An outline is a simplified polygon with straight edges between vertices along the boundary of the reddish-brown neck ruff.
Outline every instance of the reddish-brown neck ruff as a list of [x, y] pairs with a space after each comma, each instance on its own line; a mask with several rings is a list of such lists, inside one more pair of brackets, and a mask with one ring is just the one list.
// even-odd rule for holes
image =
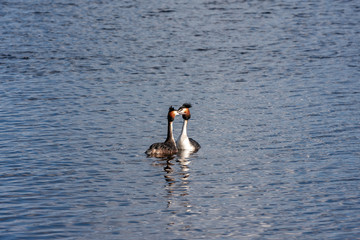
[[177, 113], [176, 111], [169, 111], [168, 116], [168, 121], [170, 122], [174, 121], [175, 117]]
[[189, 108], [184, 108], [182, 111], [182, 116], [184, 120], [189, 120], [191, 116]]

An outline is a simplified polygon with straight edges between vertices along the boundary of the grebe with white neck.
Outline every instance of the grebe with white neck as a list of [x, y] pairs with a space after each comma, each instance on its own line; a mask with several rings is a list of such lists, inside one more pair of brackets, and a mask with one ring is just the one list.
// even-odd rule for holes
[[175, 154], [178, 150], [173, 136], [173, 121], [175, 120], [175, 116], [180, 114], [176, 111], [172, 106], [169, 109], [167, 117], [168, 118], [168, 122], [167, 137], [165, 141], [166, 142], [152, 144], [149, 148], [145, 153], [149, 156], [159, 157], [163, 157]]
[[200, 144], [193, 139], [192, 138], [188, 138], [187, 133], [187, 128], [188, 122], [191, 116], [189, 108], [191, 108], [191, 104], [187, 103], [185, 103], [178, 109], [178, 113], [182, 116], [184, 120], [181, 134], [178, 139], [176, 143], [179, 150], [189, 150], [194, 152], [200, 149], [201, 148]]

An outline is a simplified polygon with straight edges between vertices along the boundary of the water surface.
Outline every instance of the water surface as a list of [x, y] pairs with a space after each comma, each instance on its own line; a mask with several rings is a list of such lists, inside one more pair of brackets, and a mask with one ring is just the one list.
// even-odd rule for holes
[[[360, 179], [359, 175], [360, 99], [359, 3], [355, 1], [313, 1], [299, 2], [283, 0], [267, 1], [75, 1], [25, 1], [15, 0], [0, 3], [0, 164], [0, 239], [338, 239], [356, 239], [360, 234]], [[150, 144], [166, 140], [166, 112], [170, 105], [178, 107], [185, 102], [192, 102], [188, 134], [202, 145], [201, 151], [189, 156], [179, 154], [168, 159], [147, 158], [144, 152]], [[180, 134], [182, 119], [177, 117], [174, 124], [176, 137]]]

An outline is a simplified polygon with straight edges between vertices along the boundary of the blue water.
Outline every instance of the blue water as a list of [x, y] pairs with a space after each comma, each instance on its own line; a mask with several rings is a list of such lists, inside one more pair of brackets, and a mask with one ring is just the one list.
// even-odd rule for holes
[[[360, 26], [360, 5], [358, 1], [293, 1], [285, 0], [263, 1], [84, 1], [13, 0], [0, 3], [0, 239], [359, 239], [360, 233]], [[143, 152], [153, 143], [166, 140], [166, 112], [170, 105], [180, 106], [185, 102], [192, 103], [188, 134], [202, 145], [200, 151], [189, 156], [177, 155], [167, 159], [147, 158]], [[174, 123], [174, 133], [177, 138], [181, 130], [182, 120], [179, 116]]]

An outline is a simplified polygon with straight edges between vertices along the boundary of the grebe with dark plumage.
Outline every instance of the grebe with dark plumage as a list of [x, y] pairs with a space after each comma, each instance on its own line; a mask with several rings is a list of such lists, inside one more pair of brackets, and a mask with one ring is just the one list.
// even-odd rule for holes
[[175, 154], [178, 150], [173, 136], [173, 122], [175, 118], [176, 115], [179, 115], [178, 111], [177, 111], [171, 106], [169, 109], [167, 117], [168, 118], [168, 122], [167, 137], [165, 141], [166, 142], [152, 144], [146, 152], [145, 152], [148, 156], [161, 157], [167, 156]]
[[189, 120], [191, 116], [189, 108], [191, 108], [191, 104], [187, 103], [185, 103], [178, 109], [178, 113], [182, 116], [184, 120], [181, 134], [178, 139], [176, 143], [179, 150], [185, 150], [196, 151], [200, 149], [201, 148], [200, 144], [191, 138], [188, 138], [187, 134], [187, 130], [188, 120]]

